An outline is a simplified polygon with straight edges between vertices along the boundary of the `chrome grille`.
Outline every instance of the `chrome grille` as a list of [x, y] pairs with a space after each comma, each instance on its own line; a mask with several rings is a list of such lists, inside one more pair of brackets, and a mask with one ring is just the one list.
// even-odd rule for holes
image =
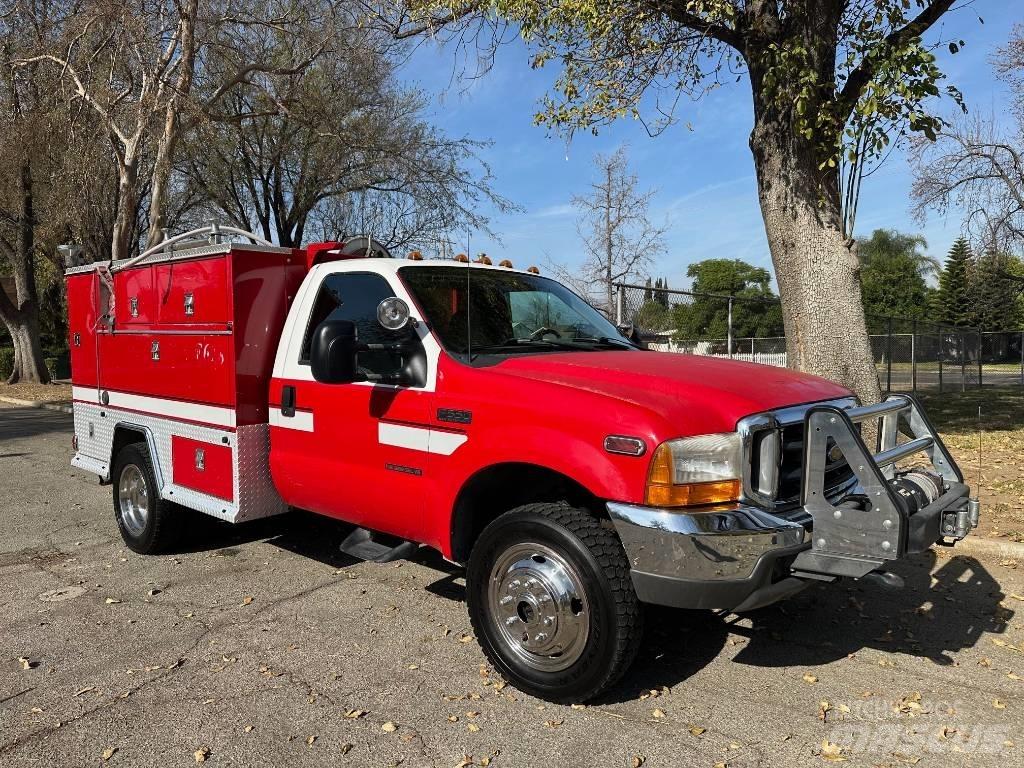
[[[802, 487], [804, 451], [804, 417], [808, 409], [822, 403], [812, 403], [755, 415], [741, 420], [739, 430], [743, 438], [745, 467], [744, 494], [748, 500], [760, 506], [781, 511], [799, 506]], [[856, 483], [856, 476], [844, 458], [840, 456], [826, 462], [825, 477], [826, 495], [832, 498], [848, 494]], [[848, 398], [828, 403], [845, 408], [856, 406], [856, 399]]]

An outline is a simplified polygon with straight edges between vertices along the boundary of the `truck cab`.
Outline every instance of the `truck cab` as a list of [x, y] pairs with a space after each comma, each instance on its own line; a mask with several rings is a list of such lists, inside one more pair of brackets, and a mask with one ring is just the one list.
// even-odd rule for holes
[[[876, 577], [893, 561], [942, 542], [953, 543], [977, 525], [978, 509], [956, 465], [917, 402], [902, 395], [864, 406], [838, 384], [786, 369], [643, 349], [569, 288], [532, 270], [453, 260], [394, 259], [382, 249], [328, 242], [299, 252], [256, 245], [160, 252], [121, 269], [111, 264], [114, 300], [138, 323], [112, 323], [88, 339], [88, 349], [109, 351], [81, 367], [90, 382], [76, 380], [76, 464], [113, 485], [115, 517], [129, 547], [146, 553], [164, 548], [184, 505], [234, 522], [299, 507], [355, 526], [339, 546], [357, 557], [384, 562], [428, 546], [466, 568], [467, 602], [476, 635], [494, 668], [521, 689], [552, 701], [580, 701], [595, 696], [624, 674], [639, 645], [644, 604], [745, 611], [788, 597], [813, 582]], [[177, 265], [226, 258], [222, 325], [175, 327], [188, 341], [192, 399], [173, 408], [155, 380], [132, 398], [103, 379], [153, 344], [161, 329], [133, 316], [130, 293], [148, 278], [134, 273], [149, 260], [154, 280], [168, 258]], [[77, 300], [71, 306], [72, 338], [97, 317]], [[246, 247], [262, 255], [262, 272], [245, 271]], [[73, 286], [82, 297], [105, 290], [98, 275], [90, 286]], [[221, 424], [204, 423], [213, 413], [230, 414]], [[221, 400], [207, 402], [214, 381]]]

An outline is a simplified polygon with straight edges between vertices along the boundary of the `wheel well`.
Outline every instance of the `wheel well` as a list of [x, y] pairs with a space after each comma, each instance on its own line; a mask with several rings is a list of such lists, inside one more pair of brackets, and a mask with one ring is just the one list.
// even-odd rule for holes
[[110, 459], [110, 465], [112, 468], [117, 456], [124, 447], [137, 442], [141, 442], [146, 443], [148, 448], [147, 436], [144, 430], [141, 428], [129, 425], [117, 425], [115, 429]]
[[509, 463], [492, 466], [480, 471], [468, 480], [461, 490], [455, 503], [451, 523], [452, 560], [463, 564], [467, 561], [473, 545], [485, 526], [503, 513], [527, 503], [550, 501], [565, 501], [573, 506], [585, 508], [600, 518], [606, 515], [602, 501], [572, 478], [542, 466], [520, 463]]

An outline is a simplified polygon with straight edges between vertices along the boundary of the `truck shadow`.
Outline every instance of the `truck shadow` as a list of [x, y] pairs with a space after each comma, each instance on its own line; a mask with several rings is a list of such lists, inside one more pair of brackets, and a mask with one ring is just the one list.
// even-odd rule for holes
[[[955, 663], [951, 654], [976, 645], [985, 633], [1002, 634], [1015, 612], [1001, 605], [1005, 596], [998, 582], [979, 560], [969, 556], [953, 555], [940, 564], [936, 551], [929, 551], [896, 563], [891, 569], [905, 580], [901, 590], [858, 581], [813, 585], [787, 601], [742, 615], [704, 611], [687, 611], [648, 606], [645, 615], [645, 638], [637, 659], [625, 678], [595, 703], [618, 703], [650, 695], [650, 691], [681, 684], [718, 658], [730, 657], [734, 663], [763, 667], [792, 667], [804, 669], [870, 651], [870, 661], [898, 667], [900, 656], [924, 657], [941, 666]], [[293, 512], [285, 516], [231, 526], [197, 514], [196, 526], [204, 526], [203, 536], [189, 536], [190, 542], [203, 542], [198, 549], [231, 552], [235, 546], [259, 540], [337, 569], [360, 562], [337, 550], [348, 529], [343, 523], [309, 513]], [[439, 577], [424, 588], [433, 595], [458, 602], [465, 601], [463, 570], [426, 547], [410, 559], [438, 573]]]
[[793, 667], [804, 669], [870, 651], [870, 661], [899, 667], [901, 654], [925, 658], [939, 665], [954, 665], [953, 653], [976, 645], [985, 633], [1002, 634], [1014, 612], [1000, 604], [1005, 596], [997, 581], [977, 558], [953, 555], [936, 570], [937, 554], [933, 550], [899, 563], [893, 568], [905, 581], [903, 589], [889, 589], [868, 583], [852, 581], [812, 586], [788, 601], [743, 615], [651, 608], [647, 612], [647, 635], [637, 661], [625, 679], [601, 699], [608, 703], [626, 701], [685, 681], [723, 653], [731, 656], [734, 663], [763, 667]]
[[934, 549], [895, 565], [893, 570], [905, 580], [903, 589], [889, 589], [865, 582], [853, 581], [809, 589], [791, 602], [750, 614], [752, 628], [745, 633], [750, 641], [734, 659], [739, 663], [766, 666], [822, 664], [865, 650], [922, 657], [942, 666], [955, 664], [951, 653], [975, 646], [985, 633], [1002, 634], [1015, 612], [1001, 604], [1005, 596], [998, 582], [977, 558], [955, 554], [936, 569], [938, 558]]

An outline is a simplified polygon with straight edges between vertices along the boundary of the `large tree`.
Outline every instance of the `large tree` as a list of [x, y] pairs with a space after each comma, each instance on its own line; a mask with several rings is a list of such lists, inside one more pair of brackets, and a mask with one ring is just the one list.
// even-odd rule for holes
[[884, 155], [890, 137], [917, 131], [933, 137], [941, 122], [924, 110], [925, 99], [938, 94], [942, 75], [922, 37], [954, 4], [954, 0], [532, 0], [475, 0], [454, 5], [447, 0], [411, 0], [413, 13], [401, 12], [393, 22], [398, 35], [411, 35], [450, 26], [458, 32], [476, 32], [494, 16], [516, 26], [535, 51], [533, 66], [559, 63], [562, 71], [537, 120], [562, 130], [594, 129], [620, 117], [670, 114], [680, 97], [700, 97], [709, 89], [746, 75], [751, 87], [754, 123], [750, 138], [761, 208], [784, 308], [789, 364], [846, 383], [868, 401], [879, 398], [879, 391], [862, 309], [853, 223], [864, 167]]
[[[334, 55], [313, 61], [300, 78], [282, 78], [257, 85], [241, 84], [222, 97], [214, 118], [203, 122], [188, 138], [177, 167], [190, 188], [201, 193], [192, 218], [226, 217], [233, 225], [253, 231], [284, 246], [299, 246], [311, 236], [329, 240], [367, 231], [391, 248], [436, 248], [439, 242], [468, 229], [485, 229], [484, 204], [509, 211], [510, 203], [492, 191], [490, 169], [480, 158], [484, 143], [446, 135], [426, 122], [424, 96], [397, 83], [394, 61], [385, 56], [363, 34], [339, 33], [344, 42]], [[295, 43], [286, 36], [278, 40], [281, 58], [293, 58]], [[206, 64], [210, 70], [233, 68], [234, 63], [215, 60]]]
[[927, 280], [937, 275], [941, 269], [941, 264], [933, 257], [927, 255], [921, 250], [928, 245], [923, 237], [901, 233], [894, 230], [876, 229], [869, 239], [859, 242], [859, 253], [862, 263], [861, 277], [864, 306], [868, 315], [919, 318], [925, 315], [931, 291], [928, 287]]
[[782, 325], [777, 298], [771, 289], [771, 275], [767, 270], [737, 259], [709, 259], [689, 265], [686, 275], [692, 279], [692, 290], [696, 295], [689, 299], [681, 299], [673, 308], [673, 319], [676, 339], [692, 340], [705, 338], [724, 340], [730, 335], [730, 318], [732, 339], [774, 337], [782, 334]]

